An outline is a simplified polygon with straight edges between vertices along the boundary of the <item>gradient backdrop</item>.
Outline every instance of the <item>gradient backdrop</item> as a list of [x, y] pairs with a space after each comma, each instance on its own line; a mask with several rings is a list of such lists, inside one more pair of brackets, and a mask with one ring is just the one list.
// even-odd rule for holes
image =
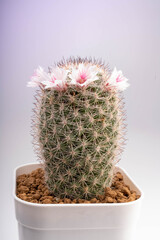
[[47, 66], [64, 57], [75, 56], [90, 56], [104, 59], [106, 63], [110, 63], [111, 68], [116, 67], [123, 70], [124, 75], [128, 78], [131, 85], [125, 92], [126, 107], [128, 120], [128, 143], [120, 163], [127, 171], [145, 193], [145, 197], [135, 239], [140, 240], [160, 239], [160, 233], [158, 228], [160, 211], [159, 203], [160, 193], [160, 159], [159, 155], [160, 143], [160, 40], [160, 0], [154, 0], [89, 0], [58, 0], [16, 0], [12, 1], [6, 0], [0, 0], [0, 106], [0, 178], [1, 188], [0, 201], [0, 234], [2, 240], [18, 240], [17, 225], [15, 218], [12, 194], [13, 184], [13, 169], [20, 164], [36, 161], [36, 157], [33, 152], [30, 134], [30, 121], [34, 89], [27, 88], [26, 84], [35, 69], [41, 64], [47, 71]]

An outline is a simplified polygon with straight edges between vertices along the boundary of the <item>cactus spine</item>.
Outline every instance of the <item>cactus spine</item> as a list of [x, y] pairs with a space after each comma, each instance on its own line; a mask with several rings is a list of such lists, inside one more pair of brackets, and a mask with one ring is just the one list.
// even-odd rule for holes
[[103, 193], [105, 187], [110, 185], [112, 180], [114, 167], [122, 150], [124, 141], [124, 119], [122, 99], [119, 92], [114, 88], [107, 91], [104, 87], [104, 80], [108, 79], [110, 75], [110, 71], [99, 62], [77, 58], [79, 59], [70, 59], [66, 62], [62, 62], [56, 65], [59, 67], [68, 69], [71, 64], [76, 68], [79, 63], [90, 64], [99, 68], [98, 79], [86, 87], [81, 88], [74, 85], [68, 85], [67, 89], [60, 91], [51, 88], [46, 89], [41, 87], [37, 93], [33, 121], [33, 134], [35, 147], [40, 160], [44, 163], [46, 178], [46, 182], [51, 192], [56, 196], [62, 198], [67, 197], [72, 198], [84, 198], [88, 200], [98, 195]]

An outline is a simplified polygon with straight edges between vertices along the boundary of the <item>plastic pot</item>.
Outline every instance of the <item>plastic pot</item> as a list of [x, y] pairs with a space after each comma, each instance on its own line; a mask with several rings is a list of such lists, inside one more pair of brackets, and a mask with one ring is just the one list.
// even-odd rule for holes
[[14, 196], [16, 217], [18, 222], [19, 236], [19, 240], [90, 240], [98, 240], [96, 239], [105, 240], [129, 240], [134, 239], [134, 232], [139, 215], [141, 203], [143, 196], [142, 192], [122, 168], [116, 166], [116, 171], [121, 172], [124, 178], [125, 183], [129, 185], [131, 189], [136, 191], [140, 195], [139, 199], [132, 202], [124, 203], [108, 203], [86, 204], [39, 204], [27, 202], [20, 199], [16, 196], [16, 177], [22, 174], [27, 174], [41, 166], [39, 163], [31, 163], [19, 167], [15, 169], [14, 180]]

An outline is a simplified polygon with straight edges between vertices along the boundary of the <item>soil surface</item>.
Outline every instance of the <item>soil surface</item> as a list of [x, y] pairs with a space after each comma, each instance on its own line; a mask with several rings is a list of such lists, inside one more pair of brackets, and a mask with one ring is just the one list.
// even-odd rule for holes
[[130, 202], [138, 199], [140, 196], [136, 194], [136, 192], [130, 189], [130, 187], [124, 183], [122, 174], [119, 172], [117, 172], [113, 179], [113, 183], [112, 183], [111, 187], [106, 187], [104, 190], [104, 194], [92, 199], [90, 201], [83, 199], [72, 199], [66, 198], [62, 199], [55, 197], [51, 194], [50, 193], [46, 185], [45, 184], [44, 171], [42, 168], [38, 168], [30, 173], [31, 174], [24, 174], [17, 177], [17, 191], [16, 193], [18, 198], [22, 199], [22, 200], [34, 203], [47, 204], [64, 204], [70, 203], [68, 204], [83, 203], [119, 203]]

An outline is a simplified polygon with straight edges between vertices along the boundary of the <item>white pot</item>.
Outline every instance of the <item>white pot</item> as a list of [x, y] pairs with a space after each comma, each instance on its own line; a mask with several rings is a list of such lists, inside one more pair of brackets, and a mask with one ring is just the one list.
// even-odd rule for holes
[[76, 204], [39, 204], [27, 202], [20, 199], [16, 196], [16, 177], [22, 174], [27, 174], [41, 166], [39, 163], [31, 163], [19, 167], [15, 169], [14, 182], [15, 180], [14, 189], [14, 194], [16, 218], [17, 218], [19, 231], [19, 240], [98, 240], [96, 239], [105, 240], [129, 240], [134, 239], [134, 231], [139, 215], [141, 202], [143, 197], [141, 190], [136, 185], [133, 181], [122, 168], [116, 167], [116, 171], [121, 172], [124, 178], [125, 183], [127, 184], [141, 196], [138, 200], [132, 202], [122, 203]]

